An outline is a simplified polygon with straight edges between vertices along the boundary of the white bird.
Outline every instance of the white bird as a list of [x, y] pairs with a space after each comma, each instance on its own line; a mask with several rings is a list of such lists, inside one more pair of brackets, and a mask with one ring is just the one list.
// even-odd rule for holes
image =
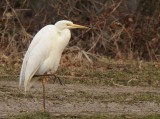
[[[65, 20], [62, 20], [57, 22], [56, 21], [55, 25], [48, 25], [44, 27], [36, 34], [31, 43], [24, 57], [21, 69], [20, 75], [19, 86], [23, 85], [25, 90], [25, 92], [29, 90], [35, 80], [37, 80], [37, 78], [33, 78], [34, 75], [42, 75], [47, 73], [50, 72], [54, 73], [57, 69], [58, 68], [62, 53], [64, 49], [67, 45], [68, 44], [71, 37], [71, 34], [70, 29], [79, 28], [89, 28], [81, 25], [73, 24], [73, 22]], [[42, 81], [43, 91], [43, 108], [45, 112], [45, 80], [44, 77]]]

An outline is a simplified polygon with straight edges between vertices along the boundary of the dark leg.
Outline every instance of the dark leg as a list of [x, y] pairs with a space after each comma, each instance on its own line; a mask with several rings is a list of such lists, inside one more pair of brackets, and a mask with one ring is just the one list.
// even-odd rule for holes
[[61, 79], [58, 77], [55, 78], [58, 79], [59, 83], [62, 85], [64, 85], [64, 82], [62, 83]]
[[58, 80], [61, 85], [64, 85], [64, 81], [63, 83], [60, 78], [58, 76], [54, 75], [54, 79], [52, 76], [51, 78], [53, 79], [53, 83], [57, 82], [55, 81]]
[[54, 75], [50, 77], [49, 78], [53, 80], [53, 82], [54, 84], [57, 79], [61, 85], [64, 85], [64, 81], [63, 83], [60, 78], [55, 75]]
[[43, 110], [45, 113], [45, 97], [46, 99], [45, 92], [45, 85], [46, 81], [44, 77], [42, 80], [43, 93], [42, 98], [43, 96]]

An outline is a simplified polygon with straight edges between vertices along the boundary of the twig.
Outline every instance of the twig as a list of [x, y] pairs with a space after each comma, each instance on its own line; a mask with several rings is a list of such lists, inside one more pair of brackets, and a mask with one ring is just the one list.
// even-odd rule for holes
[[113, 77], [111, 80], [111, 81], [113, 85], [117, 86], [124, 87], [124, 85], [118, 84], [113, 81]]
[[28, 36], [31, 38], [33, 38], [31, 37], [33, 36], [28, 33], [26, 31], [20, 20], [17, 15], [15, 11], [11, 5], [10, 4], [8, 0], [6, 0], [7, 5], [8, 5], [14, 14], [21, 27], [23, 32]]
[[114, 9], [109, 13], [111, 14], [121, 5], [122, 1], [122, 0], [114, 7]]

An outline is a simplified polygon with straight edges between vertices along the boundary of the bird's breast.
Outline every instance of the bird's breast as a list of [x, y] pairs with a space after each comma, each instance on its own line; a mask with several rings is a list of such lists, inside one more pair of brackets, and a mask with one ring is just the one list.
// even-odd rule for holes
[[49, 55], [45, 58], [44, 62], [40, 65], [39, 71], [38, 69], [37, 74], [42, 74], [46, 73], [51, 70], [53, 71], [51, 72], [55, 72], [57, 69], [58, 68], [62, 53], [64, 50], [66, 46], [69, 42], [71, 35], [69, 30], [64, 30], [60, 33], [59, 33], [52, 35], [53, 36], [49, 39], [46, 40], [50, 40], [50, 43], [46, 45], [46, 46], [50, 48], [48, 54]]
[[42, 65], [40, 67], [37, 73], [39, 74], [43, 74], [49, 72], [51, 69], [53, 73], [54, 72], [58, 69], [56, 68], [58, 68], [61, 57], [61, 53], [57, 53], [53, 51], [52, 51], [48, 57], [49, 58], [46, 58]]

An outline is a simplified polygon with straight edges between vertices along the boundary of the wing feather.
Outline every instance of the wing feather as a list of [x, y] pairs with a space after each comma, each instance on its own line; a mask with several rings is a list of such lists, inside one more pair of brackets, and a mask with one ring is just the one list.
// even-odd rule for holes
[[[24, 84], [25, 90], [26, 91], [28, 90], [29, 84], [32, 78], [36, 73], [37, 71], [50, 54], [52, 41], [50, 37], [48, 37], [51, 32], [50, 33], [51, 29], [52, 28], [45, 26], [47, 27], [42, 28], [36, 35], [32, 41], [24, 58], [20, 74], [20, 81], [19, 85], [20, 87], [23, 83]], [[52, 26], [53, 28], [53, 25]]]
[[32, 41], [27, 51], [23, 60], [23, 61], [20, 74], [19, 87], [21, 86], [25, 79], [25, 72], [28, 59], [32, 50], [33, 50], [34, 46], [35, 46], [39, 43], [37, 42], [40, 42], [42, 34], [43, 34], [43, 29], [41, 29], [35, 36]]

